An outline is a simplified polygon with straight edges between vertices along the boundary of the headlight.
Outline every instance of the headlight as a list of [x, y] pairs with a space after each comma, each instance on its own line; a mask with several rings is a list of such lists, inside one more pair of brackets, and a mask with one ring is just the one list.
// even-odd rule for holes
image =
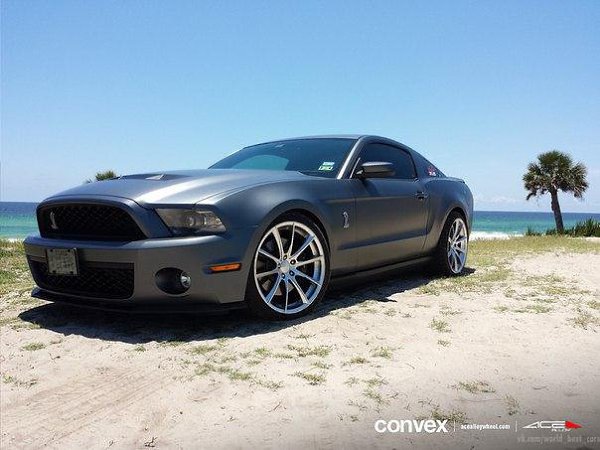
[[201, 210], [171, 209], [156, 209], [157, 213], [175, 236], [184, 236], [215, 233], [221, 233], [226, 230], [222, 222], [218, 216], [211, 211]]

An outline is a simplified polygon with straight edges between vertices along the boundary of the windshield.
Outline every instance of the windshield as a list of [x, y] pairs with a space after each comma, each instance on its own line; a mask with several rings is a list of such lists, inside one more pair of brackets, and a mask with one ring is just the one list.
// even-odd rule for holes
[[332, 178], [336, 177], [348, 153], [356, 140], [345, 138], [316, 138], [314, 139], [304, 139], [290, 140], [261, 144], [245, 148], [227, 157], [210, 167], [217, 169], [252, 169], [298, 171], [308, 175]]

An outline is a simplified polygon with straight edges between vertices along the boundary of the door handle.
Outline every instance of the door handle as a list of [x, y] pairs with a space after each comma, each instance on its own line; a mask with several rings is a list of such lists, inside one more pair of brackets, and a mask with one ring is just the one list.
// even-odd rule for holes
[[415, 195], [415, 197], [419, 200], [426, 200], [429, 196], [429, 194], [425, 192], [421, 191], [417, 191]]

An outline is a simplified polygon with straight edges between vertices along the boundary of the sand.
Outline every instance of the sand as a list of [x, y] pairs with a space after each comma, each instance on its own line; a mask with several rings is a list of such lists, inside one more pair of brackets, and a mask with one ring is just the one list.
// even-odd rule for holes
[[[522, 426], [541, 420], [571, 420], [583, 426], [567, 436], [600, 436], [600, 313], [600, 254], [550, 252], [526, 255], [510, 260], [507, 277], [468, 283], [468, 277], [486, 277], [485, 269], [479, 269], [447, 290], [447, 281], [403, 273], [391, 279], [371, 282], [330, 295], [314, 316], [288, 323], [264, 323], [241, 314], [218, 317], [189, 316], [185, 317], [119, 315], [74, 309], [31, 300], [26, 293], [4, 295], [0, 355], [3, 381], [1, 387], [2, 448], [266, 448], [289, 449], [314, 448], [400, 448], [412, 444], [417, 448], [539, 448], [517, 441], [522, 436], [559, 436], [542, 430], [524, 430]], [[428, 418], [451, 418], [470, 423], [510, 424], [511, 430], [453, 432], [441, 434], [376, 433], [373, 424], [377, 420]]]

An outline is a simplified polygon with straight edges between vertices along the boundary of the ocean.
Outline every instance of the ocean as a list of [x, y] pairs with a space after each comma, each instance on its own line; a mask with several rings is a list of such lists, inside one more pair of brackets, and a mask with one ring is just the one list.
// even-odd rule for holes
[[35, 214], [37, 203], [13, 202], [0, 202], [0, 239], [19, 239], [38, 232], [37, 223]]
[[[501, 237], [513, 235], [523, 235], [529, 227], [537, 231], [542, 232], [555, 227], [554, 218], [552, 212], [507, 212], [475, 211], [474, 215], [473, 232], [473, 237]], [[23, 238], [29, 234], [38, 233], [35, 213], [36, 203], [10, 202], [0, 202], [0, 238], [11, 238], [18, 239]], [[570, 227], [583, 220], [590, 218], [600, 220], [600, 213], [563, 213], [564, 227]]]

